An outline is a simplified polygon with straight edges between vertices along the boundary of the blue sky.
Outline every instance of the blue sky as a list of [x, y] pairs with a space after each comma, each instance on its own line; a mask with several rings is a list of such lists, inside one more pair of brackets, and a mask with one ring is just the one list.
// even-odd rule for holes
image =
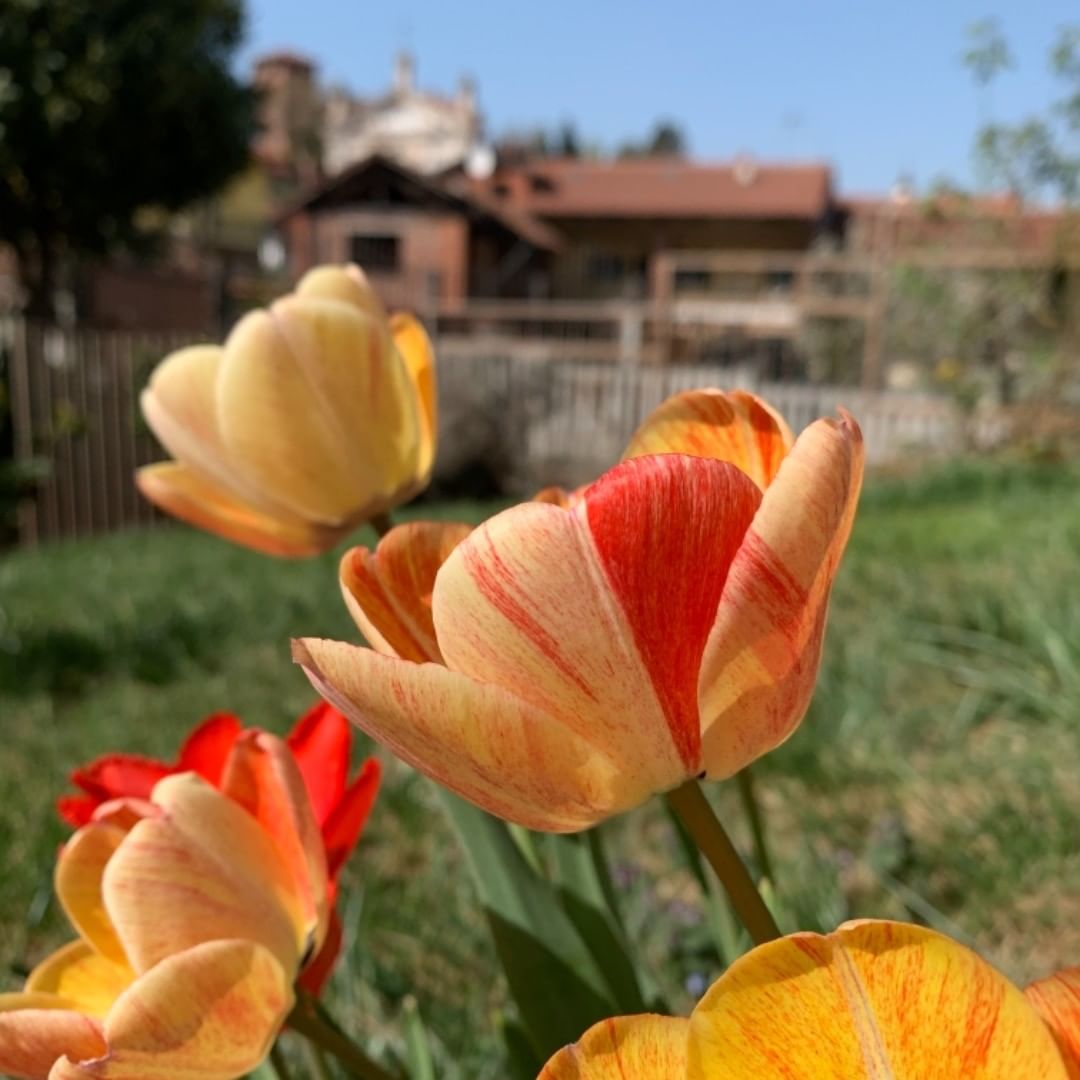
[[[416, 55], [420, 86], [451, 91], [464, 71], [474, 75], [490, 133], [574, 120], [580, 133], [612, 147], [624, 138], [646, 132], [659, 117], [676, 118], [688, 135], [693, 155], [718, 160], [746, 151], [764, 158], [828, 159], [837, 169], [841, 188], [848, 193], [885, 190], [903, 173], [922, 186], [941, 174], [974, 185], [971, 146], [979, 118], [987, 110], [1003, 121], [1043, 108], [1056, 95], [1046, 56], [1058, 25], [1080, 21], [1076, 0], [1030, 0], [993, 6], [985, 0], [740, 0], [660, 0], [545, 0], [539, 3], [427, 0], [249, 0], [249, 40], [239, 59], [244, 69], [259, 52], [288, 46], [317, 60], [324, 78], [370, 94], [387, 88], [395, 51], [406, 46]], [[987, 14], [999, 18], [1017, 59], [1017, 68], [1000, 79], [989, 102], [981, 99], [959, 59], [968, 25]]]

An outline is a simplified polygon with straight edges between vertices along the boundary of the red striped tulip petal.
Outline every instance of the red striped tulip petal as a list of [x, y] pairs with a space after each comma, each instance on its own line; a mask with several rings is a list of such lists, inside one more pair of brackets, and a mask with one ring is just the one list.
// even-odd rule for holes
[[691, 1018], [688, 1077], [696, 1080], [730, 1077], [866, 1080], [951, 1080], [965, 1076], [988, 1080], [1064, 1080], [1067, 1075], [1051, 1035], [1019, 990], [970, 950], [926, 928], [883, 922], [848, 923], [831, 935], [797, 934], [759, 947], [734, 963], [698, 1004]]
[[184, 464], [165, 462], [139, 468], [136, 474], [136, 485], [143, 496], [163, 511], [195, 527], [268, 555], [297, 558], [319, 554], [333, 547], [352, 526], [333, 528], [316, 524], [283, 510], [271, 514], [241, 500]]
[[310, 943], [310, 924], [293, 880], [272, 839], [245, 810], [189, 772], [160, 782], [154, 796], [162, 815], [138, 822], [109, 860], [101, 883], [105, 906], [129, 962], [137, 973], [145, 972], [166, 958], [213, 939], [246, 938], [264, 944], [287, 972], [295, 972]]
[[305, 944], [302, 954], [319, 947], [325, 934], [329, 910], [326, 856], [319, 827], [315, 819], [303, 777], [289, 749], [283, 741], [261, 732], [250, 732], [241, 736], [230, 758], [222, 784], [222, 793], [247, 811], [271, 840], [288, 876], [291, 896], [299, 908]]
[[0, 1072], [17, 1080], [46, 1080], [54, 1063], [65, 1053], [80, 1059], [95, 1059], [104, 1054], [107, 1048], [101, 1025], [95, 1020], [71, 1009], [70, 1005], [52, 994], [40, 993], [0, 993]]
[[1025, 994], [1027, 999], [1040, 1015], [1052, 1033], [1069, 1071], [1070, 1080], [1080, 1079], [1080, 967], [1073, 967], [1058, 972], [1027, 987]]
[[846, 414], [840, 421], [820, 420], [803, 432], [764, 496], [761, 506], [734, 562], [701, 665], [699, 689], [705, 766], [711, 779], [729, 776], [788, 737], [802, 718], [809, 703], [817, 673], [829, 592], [851, 529], [862, 478], [864, 453], [859, 428]]
[[645, 419], [632, 438], [623, 456], [624, 460], [658, 453], [679, 453], [725, 461], [737, 466], [763, 490], [771, 483], [794, 441], [790, 428], [779, 413], [757, 396], [743, 391], [725, 392], [714, 389], [696, 389], [670, 396]]
[[577, 1043], [563, 1049], [547, 1063], [537, 1080], [678, 1080], [686, 1075], [689, 1022], [683, 1019], [652, 1015], [642, 1015], [604, 1020], [591, 1027]]
[[645, 797], [701, 771], [697, 686], [699, 665], [729, 569], [760, 500], [760, 492], [745, 475], [725, 463], [679, 455], [662, 455], [623, 463], [592, 485], [574, 511], [532, 502], [508, 510], [479, 527], [454, 551], [438, 575], [433, 596], [434, 623], [448, 667], [517, 694], [601, 750]]
[[368, 643], [381, 653], [419, 662], [442, 659], [432, 621], [431, 598], [437, 573], [456, 546], [472, 531], [470, 526], [458, 523], [416, 522], [394, 527], [382, 538], [373, 552], [363, 547], [355, 547], [346, 552], [340, 564], [339, 578], [344, 598], [351, 614]]
[[641, 800], [643, 794], [637, 786], [627, 793], [611, 761], [600, 751], [559, 722], [510, 692], [433, 664], [416, 664], [339, 642], [307, 638], [294, 643], [294, 659], [301, 664], [318, 692], [362, 728], [411, 764], [464, 797], [496, 814], [532, 828], [554, 831], [576, 831]]
[[40, 963], [28, 976], [24, 989], [28, 993], [52, 994], [62, 998], [68, 1005], [87, 1015], [100, 1019], [104, 1018], [117, 998], [134, 979], [134, 973], [126, 963], [116, 963], [95, 951], [83, 941], [75, 941], [63, 947]]
[[222, 438], [234, 470], [247, 482], [299, 516], [327, 526], [344, 525], [386, 508], [404, 488], [416, 485], [419, 438], [418, 407], [407, 374], [394, 349], [387, 328], [350, 305], [324, 299], [290, 296], [276, 302], [269, 312], [250, 312], [233, 330], [226, 345], [217, 382], [218, 415]]
[[266, 1056], [294, 1001], [288, 977], [270, 952], [248, 940], [214, 940], [167, 957], [138, 980], [120, 997], [105, 1024], [108, 1053], [84, 1053], [70, 1045], [49, 1076], [49, 1080], [160, 1080], [233, 1080], [257, 1067]]

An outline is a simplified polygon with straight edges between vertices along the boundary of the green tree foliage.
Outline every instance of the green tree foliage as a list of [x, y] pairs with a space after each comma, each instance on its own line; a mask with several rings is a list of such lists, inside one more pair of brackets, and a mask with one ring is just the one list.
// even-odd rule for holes
[[46, 303], [59, 265], [79, 254], [104, 252], [133, 238], [139, 212], [177, 210], [216, 191], [245, 164], [253, 114], [253, 93], [234, 79], [229, 62], [242, 37], [244, 18], [239, 0], [0, 0], [0, 239], [14, 246], [37, 306]]

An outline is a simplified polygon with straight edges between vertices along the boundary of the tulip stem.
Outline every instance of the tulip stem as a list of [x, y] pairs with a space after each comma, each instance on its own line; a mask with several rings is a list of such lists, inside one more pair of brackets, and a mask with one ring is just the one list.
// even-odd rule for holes
[[716, 873], [727, 893], [734, 909], [757, 946], [780, 937], [780, 931], [738, 852], [716, 815], [697, 781], [691, 780], [667, 794], [668, 802]]
[[270, 1063], [278, 1080], [291, 1080], [291, 1073], [285, 1059], [280, 1040], [278, 1040], [272, 1045], [269, 1056]]
[[396, 1074], [388, 1071], [372, 1059], [348, 1036], [343, 1032], [316, 999], [302, 990], [298, 990], [297, 1002], [287, 1020], [291, 1028], [304, 1036], [318, 1047], [324, 1049], [346, 1067], [349, 1075], [364, 1080], [401, 1080]]
[[760, 876], [776, 886], [766, 840], [763, 819], [757, 795], [751, 767], [747, 765], [737, 773], [735, 779], [741, 801], [750, 826], [753, 840], [755, 859]]
[[369, 519], [369, 523], [380, 539], [386, 535], [394, 526], [394, 522], [388, 512], [384, 512]]

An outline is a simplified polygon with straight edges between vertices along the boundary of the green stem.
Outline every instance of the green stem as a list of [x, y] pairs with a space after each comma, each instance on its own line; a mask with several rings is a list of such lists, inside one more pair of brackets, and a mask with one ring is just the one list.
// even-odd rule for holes
[[394, 526], [394, 523], [388, 511], [369, 518], [369, 523], [380, 539], [386, 535]]
[[775, 886], [775, 880], [766, 840], [763, 819], [757, 797], [753, 775], [750, 766], [746, 766], [735, 775], [736, 783], [744, 811], [748, 819], [753, 839], [755, 858], [760, 876], [766, 879]]
[[269, 1058], [271, 1065], [278, 1080], [291, 1080], [291, 1073], [287, 1064], [282, 1048], [280, 1039], [275, 1041], [270, 1051]]
[[300, 990], [294, 1007], [288, 1019], [289, 1026], [319, 1047], [325, 1050], [346, 1067], [350, 1075], [362, 1080], [401, 1080], [397, 1075], [385, 1069], [371, 1058], [349, 1037], [344, 1033], [319, 1002], [309, 994]]
[[713, 868], [724, 887], [737, 914], [756, 944], [762, 944], [780, 937], [780, 932], [739, 854], [714, 812], [696, 780], [691, 780], [667, 794], [668, 803], [686, 827], [699, 849]]

